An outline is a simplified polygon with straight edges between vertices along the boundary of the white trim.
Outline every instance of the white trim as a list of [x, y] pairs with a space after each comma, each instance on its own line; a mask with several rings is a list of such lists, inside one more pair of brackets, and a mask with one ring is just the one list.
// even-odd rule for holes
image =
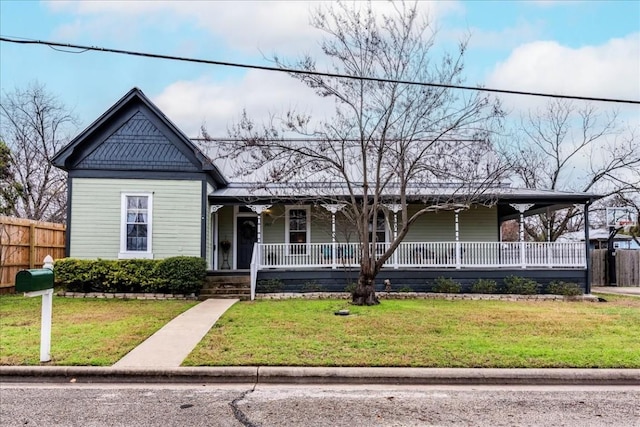
[[[118, 254], [118, 259], [153, 259], [153, 203], [153, 192], [121, 192], [120, 246], [120, 250]], [[147, 251], [127, 251], [126, 246], [127, 210], [127, 197], [148, 197], [147, 208]]]
[[[311, 209], [310, 205], [285, 205], [285, 242], [287, 246], [287, 253], [289, 256], [290, 242], [290, 210], [304, 210], [306, 213], [306, 235], [307, 253], [309, 253], [309, 245], [311, 242]], [[299, 254], [306, 256], [306, 253], [304, 254]]]

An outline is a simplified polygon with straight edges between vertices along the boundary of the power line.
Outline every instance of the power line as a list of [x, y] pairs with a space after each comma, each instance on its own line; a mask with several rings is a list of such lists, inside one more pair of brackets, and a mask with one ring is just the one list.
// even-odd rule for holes
[[193, 58], [133, 51], [100, 47], [80, 45], [47, 41], [26, 39], [13, 37], [0, 36], [0, 41], [19, 44], [32, 44], [48, 46], [53, 49], [60, 47], [83, 50], [75, 53], [83, 53], [87, 51], [104, 52], [158, 59], [162, 59], [203, 64], [269, 71], [283, 72], [291, 74], [309, 75], [323, 77], [342, 78], [347, 79], [386, 83], [403, 84], [442, 88], [489, 92], [494, 93], [567, 99], [632, 104], [640, 104], [640, 100], [588, 97], [584, 96], [553, 94], [547, 93], [512, 90], [445, 84], [421, 82], [362, 76], [352, 76], [343, 74], [275, 67]]

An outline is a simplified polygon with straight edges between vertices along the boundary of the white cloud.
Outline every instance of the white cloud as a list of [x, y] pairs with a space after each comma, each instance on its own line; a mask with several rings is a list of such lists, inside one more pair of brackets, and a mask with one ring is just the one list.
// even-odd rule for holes
[[[635, 33], [622, 38], [612, 39], [602, 45], [581, 47], [576, 49], [563, 46], [554, 41], [537, 41], [518, 46], [505, 61], [498, 63], [486, 80], [486, 86], [505, 89], [608, 98], [618, 98], [640, 100], [640, 33]], [[515, 108], [531, 101], [529, 97], [510, 98]]]
[[470, 28], [465, 34], [470, 34], [471, 36], [469, 44], [469, 48], [493, 49], [512, 48], [529, 41], [534, 40], [542, 34], [543, 26], [543, 22], [532, 22], [521, 21], [510, 27], [503, 28], [499, 30], [490, 30], [474, 27]]
[[227, 126], [238, 119], [243, 109], [247, 109], [247, 114], [259, 123], [268, 119], [271, 114], [277, 114], [289, 108], [293, 108], [312, 115], [316, 120], [325, 119], [333, 112], [333, 102], [319, 97], [310, 89], [283, 73], [268, 73], [263, 71], [253, 70], [246, 73], [241, 80], [219, 82], [206, 78], [190, 81], [179, 81], [168, 86], [159, 95], [152, 97], [155, 104], [190, 137], [198, 136], [201, 124], [205, 123], [208, 131], [212, 136], [223, 137], [227, 135]]
[[[316, 7], [332, 3], [326, 1], [133, 1], [51, 1], [46, 4], [53, 12], [74, 14], [78, 19], [72, 23], [62, 25], [56, 32], [56, 36], [75, 39], [84, 35], [114, 38], [121, 41], [123, 32], [128, 35], [136, 31], [143, 31], [146, 25], [161, 26], [166, 29], [176, 28], [181, 23], [192, 24], [222, 40], [229, 48], [252, 53], [263, 50], [268, 54], [275, 50], [282, 54], [305, 53], [316, 48], [319, 33], [308, 25], [310, 14]], [[426, 13], [433, 19], [443, 14], [458, 10], [460, 5], [456, 2], [445, 2], [431, 1], [418, 3], [419, 10]], [[388, 11], [394, 6], [385, 2], [373, 2], [376, 11]]]

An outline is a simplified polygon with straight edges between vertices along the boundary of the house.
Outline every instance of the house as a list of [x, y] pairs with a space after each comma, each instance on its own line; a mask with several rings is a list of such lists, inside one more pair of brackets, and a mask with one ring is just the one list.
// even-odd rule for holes
[[[162, 258], [179, 255], [198, 256], [206, 259], [211, 274], [250, 274], [253, 293], [260, 280], [276, 279], [289, 291], [302, 291], [306, 282], [327, 290], [343, 290], [348, 283], [357, 280], [359, 244], [340, 211], [341, 203], [323, 204], [318, 202], [318, 188], [312, 183], [297, 185], [272, 185], [257, 189], [250, 183], [230, 182], [215, 164], [138, 89], [134, 88], [55, 155], [52, 164], [68, 172], [67, 255], [78, 258], [124, 259], [129, 258]], [[585, 212], [598, 196], [591, 194], [513, 188], [497, 184], [485, 193], [488, 203], [480, 203], [465, 209], [435, 211], [420, 217], [378, 276], [390, 280], [396, 286], [409, 286], [417, 291], [427, 290], [434, 279], [441, 276], [452, 278], [468, 286], [480, 277], [500, 281], [510, 275], [530, 277], [544, 284], [552, 280], [577, 282], [589, 293], [587, 246], [579, 242], [501, 242], [500, 225], [504, 221], [581, 204]], [[429, 188], [411, 188], [411, 209], [417, 209], [453, 190], [440, 185]], [[379, 243], [376, 251], [383, 250], [396, 230], [397, 216], [392, 214], [393, 221], [381, 221], [370, 226]], [[345, 189], [337, 184], [323, 189], [339, 200]], [[398, 212], [394, 205], [389, 205], [390, 212]]]
[[[600, 228], [598, 229], [591, 229], [589, 232], [590, 249], [607, 249], [610, 232], [607, 228]], [[634, 240], [632, 236], [627, 234], [617, 233], [613, 238], [613, 245], [614, 249], [640, 249], [640, 247]], [[575, 232], [566, 233], [558, 239], [559, 241], [574, 242], [585, 242], [585, 235], [584, 231], [577, 231]]]

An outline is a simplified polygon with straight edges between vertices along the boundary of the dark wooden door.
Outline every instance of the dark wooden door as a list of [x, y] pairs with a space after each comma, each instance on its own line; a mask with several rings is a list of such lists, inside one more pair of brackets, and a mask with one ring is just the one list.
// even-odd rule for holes
[[254, 243], [257, 243], [257, 218], [249, 217], [237, 217], [237, 250], [236, 254], [237, 260], [237, 269], [249, 269], [250, 267], [251, 260]]

